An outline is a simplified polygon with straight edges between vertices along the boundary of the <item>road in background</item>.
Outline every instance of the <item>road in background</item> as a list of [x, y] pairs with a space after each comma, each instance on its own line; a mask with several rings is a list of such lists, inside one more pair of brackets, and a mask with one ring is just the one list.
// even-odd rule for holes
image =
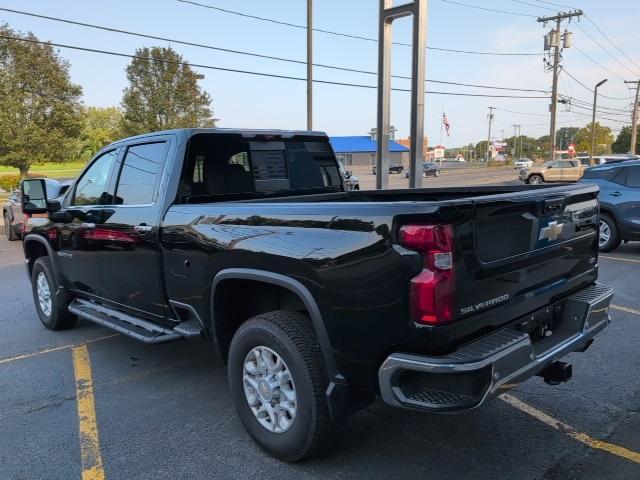
[[[491, 167], [468, 164], [443, 163], [439, 177], [427, 177], [422, 179], [422, 188], [438, 187], [475, 186], [497, 184], [522, 184], [518, 179], [518, 171], [512, 167]], [[358, 177], [362, 190], [375, 189], [375, 177], [372, 173], [370, 167], [345, 167]], [[406, 170], [400, 174], [389, 174], [389, 189], [400, 189], [409, 188]]]

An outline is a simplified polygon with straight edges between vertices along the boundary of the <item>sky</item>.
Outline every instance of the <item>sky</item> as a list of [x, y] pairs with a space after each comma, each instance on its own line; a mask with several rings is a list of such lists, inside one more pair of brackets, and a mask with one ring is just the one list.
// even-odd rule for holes
[[[550, 91], [551, 75], [543, 66], [543, 35], [550, 29], [537, 22], [535, 16], [555, 14], [560, 7], [538, 0], [458, 1], [470, 5], [516, 13], [512, 15], [467, 7], [441, 0], [428, 1], [427, 46], [491, 52], [536, 53], [531, 56], [496, 56], [427, 51], [426, 79]], [[171, 0], [83, 0], [0, 0], [2, 7], [226, 48], [301, 60], [306, 60], [306, 30], [267, 22]], [[560, 93], [591, 103], [593, 95], [590, 87], [604, 78], [610, 79], [598, 91], [611, 98], [600, 97], [597, 104], [612, 113], [600, 121], [617, 132], [631, 117], [617, 110], [629, 110], [632, 101], [631, 92], [622, 81], [640, 79], [640, 11], [635, 0], [586, 1], [568, 0], [571, 8], [580, 8], [610, 38], [606, 39], [588, 19], [564, 24], [573, 34], [573, 47], [562, 52], [565, 70], [586, 85], [582, 86], [563, 72], [559, 80]], [[306, 129], [306, 82], [205, 69], [197, 69], [205, 76], [200, 85], [212, 96], [214, 113], [220, 127]], [[521, 124], [521, 134], [536, 137], [549, 134], [549, 99], [465, 97], [427, 93], [425, 109], [425, 132], [431, 146], [440, 143], [442, 111], [446, 113], [451, 125], [450, 137], [444, 134], [441, 142], [449, 148], [487, 139], [488, 106], [496, 107], [491, 139], [513, 136], [513, 124]], [[42, 40], [130, 54], [142, 46], [171, 46], [192, 63], [305, 78], [306, 65], [268, 60], [108, 32], [0, 11], [0, 21], [20, 31], [31, 31]], [[314, 88], [314, 129], [334, 135], [364, 135], [376, 124], [376, 88], [361, 88], [315, 83]], [[130, 59], [60, 48], [60, 55], [69, 61], [72, 80], [82, 86], [85, 105], [105, 106], [119, 105], [126, 82], [125, 69]], [[314, 0], [314, 28], [373, 38], [377, 38], [378, 0]], [[377, 43], [316, 32], [314, 36], [314, 63], [377, 72]], [[194, 0], [200, 3], [299, 25], [306, 24], [306, 1], [302, 0]], [[397, 139], [409, 135], [409, 92], [393, 92], [391, 104], [391, 122], [398, 130]], [[315, 79], [376, 86], [377, 76], [314, 67]], [[544, 93], [493, 90], [427, 83], [427, 91], [540, 96]], [[590, 109], [559, 107], [558, 126], [583, 126], [590, 121]], [[411, 75], [411, 48], [396, 44], [393, 49], [392, 74], [402, 76]], [[394, 22], [394, 42], [411, 43], [411, 21], [407, 18]], [[409, 79], [393, 79], [394, 88], [410, 88]]]

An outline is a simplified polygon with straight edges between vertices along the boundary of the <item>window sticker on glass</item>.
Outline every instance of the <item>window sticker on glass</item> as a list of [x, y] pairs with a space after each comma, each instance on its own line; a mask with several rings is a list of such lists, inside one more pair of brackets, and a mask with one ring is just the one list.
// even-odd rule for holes
[[329, 144], [324, 141], [311, 141], [309, 142], [304, 142], [305, 147], [308, 152], [313, 153], [329, 153], [330, 151]]
[[254, 178], [257, 179], [287, 179], [287, 174], [285, 152], [283, 151], [254, 151], [252, 154], [252, 159]]

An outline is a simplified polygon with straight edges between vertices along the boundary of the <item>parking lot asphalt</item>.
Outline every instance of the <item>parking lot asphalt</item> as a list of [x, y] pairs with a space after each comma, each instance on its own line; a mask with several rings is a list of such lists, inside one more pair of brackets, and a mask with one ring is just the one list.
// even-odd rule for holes
[[[54, 332], [45, 330], [36, 315], [18, 241], [10, 243], [0, 236], [0, 449], [0, 479], [174, 479], [179, 478], [254, 479], [399, 478], [478, 479], [640, 479], [640, 308], [640, 243], [628, 244], [600, 258], [600, 279], [615, 288], [613, 321], [586, 353], [573, 353], [567, 358], [574, 366], [574, 379], [555, 388], [534, 377], [505, 395], [474, 411], [452, 415], [432, 415], [390, 408], [380, 401], [349, 418], [337, 431], [328, 453], [319, 458], [297, 466], [281, 463], [264, 454], [245, 433], [231, 405], [225, 367], [218, 362], [209, 343], [193, 340], [148, 346], [81, 320], [73, 330]], [[81, 389], [92, 388], [91, 405], [95, 412], [94, 456], [100, 457], [100, 469], [88, 470], [86, 429], [92, 417]], [[79, 375], [77, 351], [86, 344], [88, 370]]]

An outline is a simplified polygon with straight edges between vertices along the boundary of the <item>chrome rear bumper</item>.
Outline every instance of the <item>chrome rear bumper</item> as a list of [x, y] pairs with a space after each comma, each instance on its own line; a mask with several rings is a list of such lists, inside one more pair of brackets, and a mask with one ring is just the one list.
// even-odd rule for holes
[[610, 321], [608, 310], [614, 292], [611, 288], [600, 284], [596, 284], [569, 297], [566, 301], [558, 328], [549, 336], [533, 343], [529, 334], [510, 327], [499, 330], [472, 343], [466, 345], [450, 355], [433, 357], [401, 353], [394, 353], [385, 360], [379, 370], [379, 381], [382, 398], [390, 405], [429, 411], [455, 411], [475, 408], [488, 399], [506, 391], [539, 372], [549, 365], [571, 352], [582, 350], [588, 347], [594, 336], [607, 326]]

